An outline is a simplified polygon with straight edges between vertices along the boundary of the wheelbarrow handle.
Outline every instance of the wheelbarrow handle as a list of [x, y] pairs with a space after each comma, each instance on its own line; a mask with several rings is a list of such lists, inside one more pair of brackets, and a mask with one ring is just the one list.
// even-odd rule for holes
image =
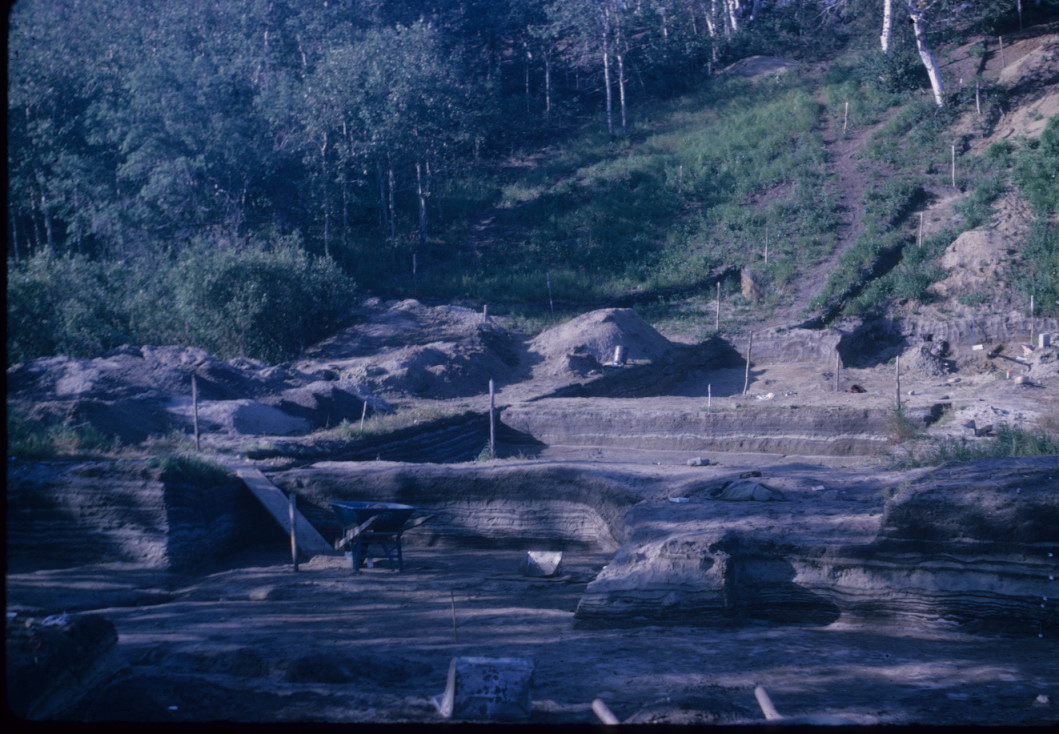
[[367, 520], [358, 526], [350, 526], [345, 529], [343, 537], [335, 543], [335, 550], [341, 550], [347, 545], [354, 540], [361, 534], [369, 530], [380, 516], [373, 515]]
[[415, 528], [423, 524], [432, 519], [435, 515], [428, 515], [416, 518], [407, 522], [399, 528], [398, 533], [402, 533]]

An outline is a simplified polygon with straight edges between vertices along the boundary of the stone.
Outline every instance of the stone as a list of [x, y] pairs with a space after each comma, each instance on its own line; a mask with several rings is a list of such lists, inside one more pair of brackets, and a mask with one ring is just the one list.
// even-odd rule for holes
[[531, 577], [549, 577], [557, 575], [561, 569], [562, 551], [528, 551], [520, 563], [520, 570], [523, 575]]
[[532, 708], [533, 660], [521, 658], [461, 657], [452, 659], [449, 669], [446, 689], [444, 693], [433, 698], [432, 702], [443, 717], [461, 720], [516, 720], [529, 718]]

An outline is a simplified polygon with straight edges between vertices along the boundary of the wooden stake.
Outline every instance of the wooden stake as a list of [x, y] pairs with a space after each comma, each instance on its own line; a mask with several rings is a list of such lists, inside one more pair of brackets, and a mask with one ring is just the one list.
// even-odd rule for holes
[[896, 359], [896, 402], [897, 410], [900, 411], [901, 407], [901, 398], [900, 375], [900, 356], [898, 355]]
[[1035, 333], [1034, 295], [1031, 293], [1030, 306], [1030, 342], [1031, 346], [1033, 345]]
[[998, 40], [999, 44], [1001, 60], [1001, 66], [1002, 68], [1006, 65], [1004, 59], [1004, 48], [1003, 43], [1002, 36], [998, 36]]
[[363, 436], [366, 414], [367, 409], [368, 405], [365, 399], [362, 408], [362, 415], [360, 421], [360, 436]]
[[845, 134], [847, 130], [848, 120], [848, 115], [849, 103], [847, 100], [845, 103], [844, 121], [843, 124], [843, 133]]
[[712, 384], [708, 384], [708, 398], [707, 409], [708, 415], [711, 411], [712, 401]]
[[761, 708], [766, 720], [777, 720], [783, 718], [777, 711], [765, 689], [760, 685], [755, 687], [755, 697]]
[[955, 172], [955, 144], [952, 144], [951, 149], [951, 181], [954, 188], [956, 187]]
[[753, 333], [751, 331], [748, 341], [748, 347], [746, 359], [745, 380], [743, 393], [744, 398], [746, 395], [749, 383], [749, 376]]
[[495, 458], [495, 408], [494, 385], [494, 381], [490, 379], [489, 384], [490, 406], [489, 414], [490, 432], [490, 458]]
[[917, 245], [920, 249], [922, 247], [923, 233], [924, 217], [924, 213], [920, 211], [919, 218], [919, 227], [917, 239]]
[[975, 95], [976, 103], [976, 110], [979, 117], [981, 116], [980, 95], [980, 87], [979, 82], [976, 78], [976, 97]]
[[765, 233], [764, 263], [766, 267], [768, 264], [768, 256], [769, 234], [769, 230], [766, 224]]
[[716, 303], [715, 326], [715, 332], [719, 334], [719, 325], [720, 303], [720, 295], [721, 285], [719, 280], [716, 285]]
[[296, 535], [296, 524], [295, 520], [296, 514], [296, 493], [292, 491], [289, 496], [289, 502], [288, 509], [290, 529], [291, 548], [293, 568], [294, 572], [298, 572], [298, 555]]
[[454, 591], [450, 590], [450, 594], [451, 612], [454, 641], [458, 643], [458, 638], [456, 616], [455, 610]]
[[601, 699], [597, 698], [592, 703], [592, 710], [604, 725], [617, 725], [621, 723]]
[[196, 452], [200, 450], [200, 437], [198, 415], [198, 407], [197, 384], [196, 376], [193, 373], [191, 377], [192, 389], [193, 411], [193, 426]]

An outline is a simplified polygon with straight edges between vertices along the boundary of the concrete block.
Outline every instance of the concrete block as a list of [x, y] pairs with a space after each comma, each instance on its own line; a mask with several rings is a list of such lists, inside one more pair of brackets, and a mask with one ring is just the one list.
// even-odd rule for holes
[[534, 666], [533, 660], [521, 658], [462, 657], [452, 659], [449, 670], [446, 691], [431, 700], [442, 716], [460, 720], [516, 720], [529, 718], [532, 706], [532, 681]]
[[562, 551], [528, 551], [520, 565], [520, 570], [525, 576], [538, 577], [547, 577], [557, 575], [561, 569]]

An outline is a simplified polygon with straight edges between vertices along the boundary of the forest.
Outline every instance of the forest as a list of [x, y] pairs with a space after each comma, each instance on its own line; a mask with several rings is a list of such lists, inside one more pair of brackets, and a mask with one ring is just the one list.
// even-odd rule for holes
[[[606, 302], [643, 289], [679, 293], [696, 289], [700, 273], [745, 260], [748, 231], [784, 242], [791, 257], [774, 262], [769, 277], [788, 283], [807, 260], [832, 247], [835, 209], [816, 128], [823, 94], [826, 114], [836, 114], [836, 89], [845, 88], [846, 112], [866, 118], [914, 98], [915, 118], [940, 131], [951, 121], [945, 110], [971, 103], [963, 90], [939, 88], [929, 66], [931, 51], [962, 33], [997, 35], [1056, 12], [1055, 2], [1004, 0], [186, 0], [150, 8], [132, 0], [20, 0], [8, 18], [8, 363], [58, 353], [89, 355], [125, 343], [189, 343], [228, 356], [283, 360], [326, 333], [365, 295], [483, 301], [515, 308], [529, 299], [524, 284], [544, 276], [564, 307]], [[976, 164], [986, 174], [1001, 164], [1032, 193], [1045, 222], [1056, 207], [1055, 187], [1038, 173], [1059, 158], [1059, 128], [1053, 124], [1038, 147], [998, 152]], [[719, 69], [754, 55], [791, 58], [825, 74], [812, 90], [796, 80], [762, 88], [720, 79]], [[1045, 224], [1035, 236], [1044, 259], [1058, 260], [1055, 227]], [[740, 204], [760, 191], [781, 191], [753, 214]], [[915, 196], [898, 176], [878, 198]], [[547, 166], [518, 167], [541, 152], [548, 151]], [[988, 106], [1003, 104], [999, 90], [982, 89]], [[871, 231], [879, 242], [897, 236], [883, 228]]]

